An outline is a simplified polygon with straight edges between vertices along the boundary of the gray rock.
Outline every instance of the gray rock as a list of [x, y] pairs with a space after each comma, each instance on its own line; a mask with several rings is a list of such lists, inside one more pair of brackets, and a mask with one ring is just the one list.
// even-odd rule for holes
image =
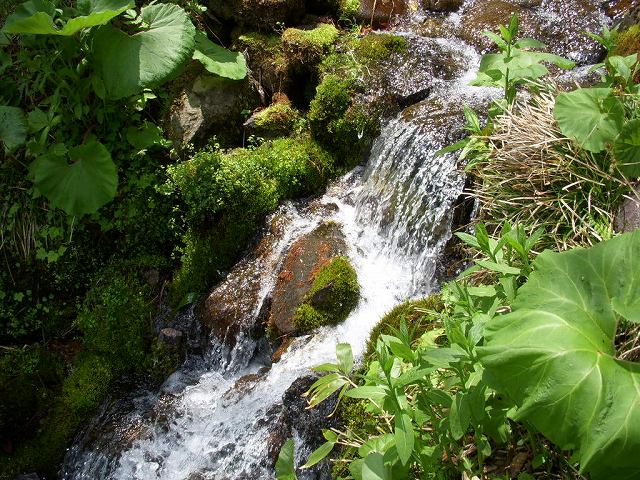
[[204, 73], [195, 78], [192, 84], [182, 90], [171, 106], [169, 118], [168, 132], [171, 138], [180, 145], [184, 143], [204, 143], [212, 133], [238, 140], [242, 138], [243, 111], [252, 110], [261, 102], [257, 89], [250, 78], [240, 81], [230, 80]]
[[172, 349], [180, 349], [183, 344], [183, 332], [179, 330], [172, 328], [163, 328], [160, 332], [158, 337], [159, 341], [163, 343]]
[[631, 232], [640, 229], [640, 195], [638, 194], [640, 187], [640, 182], [633, 187], [636, 189], [635, 195], [631, 193], [630, 198], [625, 198], [618, 210], [615, 221], [615, 230], [620, 233]]

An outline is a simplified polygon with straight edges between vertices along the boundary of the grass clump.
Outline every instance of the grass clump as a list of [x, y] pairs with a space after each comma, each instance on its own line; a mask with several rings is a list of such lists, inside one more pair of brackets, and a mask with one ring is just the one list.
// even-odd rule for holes
[[284, 31], [282, 35], [282, 42], [285, 53], [287, 57], [292, 63], [300, 65], [314, 65], [319, 63], [324, 55], [328, 54], [338, 37], [338, 30], [332, 24], [320, 24], [314, 28], [306, 30], [295, 28], [290, 28]]
[[480, 218], [491, 232], [499, 230], [505, 222], [524, 226], [529, 234], [541, 227], [545, 234], [538, 244], [540, 249], [553, 248], [561, 251], [576, 246], [587, 246], [609, 238], [613, 235], [615, 214], [622, 199], [632, 188], [627, 180], [611, 168], [611, 160], [608, 156], [591, 154], [563, 136], [554, 118], [554, 96], [549, 93], [542, 93], [529, 102], [518, 102], [505, 113], [495, 119], [493, 132], [486, 138], [488, 150], [473, 162], [470, 169], [478, 179], [472, 193], [481, 203]]
[[183, 213], [188, 229], [182, 254], [182, 265], [174, 279], [172, 295], [174, 302], [178, 302], [188, 293], [201, 292], [222, 276], [222, 272], [231, 266], [256, 230], [263, 217], [274, 210], [281, 200], [314, 193], [319, 190], [334, 173], [333, 157], [315, 142], [307, 138], [283, 138], [268, 142], [253, 150], [239, 149], [230, 152], [203, 150], [187, 161], [168, 168], [169, 180], [162, 190], [166, 193], [179, 196], [183, 204]]
[[303, 302], [295, 312], [293, 322], [298, 332], [307, 332], [324, 325], [335, 325], [344, 321], [357, 304], [359, 299], [359, 287], [357, 279], [357, 274], [346, 257], [336, 257], [320, 269], [316, 275], [313, 283]]

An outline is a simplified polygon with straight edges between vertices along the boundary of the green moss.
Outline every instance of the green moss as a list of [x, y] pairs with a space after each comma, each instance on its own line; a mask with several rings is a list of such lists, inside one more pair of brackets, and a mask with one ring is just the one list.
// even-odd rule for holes
[[433, 320], [426, 314], [421, 311], [426, 310], [430, 310], [440, 312], [445, 308], [439, 295], [433, 295], [424, 299], [413, 301], [407, 301], [396, 306], [381, 319], [372, 330], [369, 336], [366, 347], [366, 357], [370, 357], [374, 353], [377, 341], [381, 334], [392, 334], [393, 329], [398, 329], [402, 320], [404, 320], [409, 328], [415, 328], [415, 337], [421, 336], [424, 332], [433, 328]]
[[352, 166], [359, 163], [371, 142], [377, 121], [369, 116], [364, 105], [353, 101], [359, 90], [359, 85], [354, 78], [345, 78], [334, 75], [327, 75], [317, 88], [315, 98], [311, 101], [308, 119], [313, 136], [328, 149], [332, 150], [344, 166]]
[[[613, 53], [615, 55], [626, 56], [636, 54], [640, 57], [640, 24], [637, 24], [630, 27], [628, 30], [624, 31], [619, 35], [617, 45]], [[635, 78], [635, 82], [640, 82], [640, 71]]]
[[283, 32], [282, 39], [284, 50], [289, 60], [295, 64], [310, 65], [314, 65], [320, 62], [323, 56], [329, 53], [332, 46], [336, 41], [338, 37], [338, 31], [332, 24], [321, 24], [315, 28], [308, 30], [293, 28], [289, 28]]
[[281, 84], [285, 79], [289, 70], [289, 61], [285, 53], [281, 36], [277, 35], [268, 35], [256, 32], [248, 32], [240, 35], [234, 43], [233, 48], [236, 50], [245, 52], [250, 66], [253, 71], [261, 76], [261, 81], [267, 84], [274, 91], [279, 91]]
[[77, 361], [72, 372], [65, 380], [63, 384], [63, 400], [70, 412], [81, 417], [87, 416], [96, 410], [108, 392], [114, 376], [114, 370], [112, 365], [107, 358], [100, 355], [88, 354], [80, 357]]
[[184, 214], [189, 228], [182, 257], [182, 265], [174, 280], [171, 297], [177, 304], [187, 293], [204, 291], [221, 277], [224, 271], [232, 266], [265, 215], [273, 211], [282, 200], [312, 193], [318, 191], [334, 173], [333, 158], [320, 146], [308, 138], [283, 138], [266, 143], [254, 150], [238, 149], [228, 153], [206, 150], [195, 155], [192, 159], [169, 168], [169, 181], [165, 188], [166, 193], [179, 195], [184, 203]]
[[339, 16], [345, 18], [350, 19], [354, 19], [360, 14], [361, 4], [360, 0], [339, 0]]
[[296, 310], [293, 321], [297, 331], [302, 332], [307, 332], [324, 325], [334, 325], [344, 321], [357, 304], [359, 297], [359, 287], [357, 279], [357, 274], [346, 257], [337, 257], [321, 268], [316, 275], [313, 283], [303, 302]]
[[276, 103], [255, 114], [255, 121], [252, 132], [262, 137], [270, 138], [289, 135], [293, 130], [296, 124], [300, 119], [300, 115], [296, 109], [292, 108], [290, 104], [284, 103]]
[[367, 65], [374, 64], [387, 58], [394, 53], [402, 53], [407, 51], [407, 43], [406, 39], [400, 36], [391, 34], [369, 34], [354, 42], [354, 51], [359, 62]]
[[96, 282], [85, 298], [85, 302], [76, 322], [84, 337], [84, 345], [87, 350], [103, 355], [123, 371], [142, 367], [146, 354], [146, 348], [151, 331], [151, 320], [155, 309], [149, 301], [151, 294], [150, 288], [134, 274], [128, 274], [108, 269]]

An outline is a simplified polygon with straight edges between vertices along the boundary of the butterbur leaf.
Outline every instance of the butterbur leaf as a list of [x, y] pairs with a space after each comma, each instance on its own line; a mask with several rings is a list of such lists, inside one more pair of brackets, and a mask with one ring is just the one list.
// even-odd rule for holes
[[245, 78], [247, 74], [247, 65], [243, 54], [239, 52], [233, 52], [210, 41], [203, 32], [197, 31], [195, 38], [195, 50], [193, 54], [193, 59], [200, 61], [207, 71], [232, 80], [241, 80]]
[[96, 70], [102, 79], [107, 97], [113, 99], [123, 98], [137, 93], [143, 89], [157, 86], [170, 79], [192, 56], [194, 48], [195, 28], [186, 12], [179, 6], [171, 4], [155, 4], [141, 8], [140, 17], [145, 28], [132, 36], [110, 25], [101, 26], [95, 34], [93, 48]]
[[290, 439], [285, 442], [280, 451], [275, 467], [277, 480], [297, 480], [297, 476], [295, 472], [294, 457], [294, 443], [293, 439]]
[[402, 464], [407, 464], [413, 452], [414, 448], [415, 435], [411, 419], [408, 415], [404, 413], [400, 415], [396, 415], [395, 420], [395, 441], [397, 452]]
[[640, 231], [617, 237], [588, 249], [577, 249], [561, 253], [544, 252], [535, 259], [534, 270], [526, 284], [519, 289], [510, 314], [495, 317], [485, 327], [485, 346], [477, 349], [485, 370], [485, 382], [519, 406], [515, 419], [529, 422], [548, 438], [562, 448], [576, 450], [582, 471], [590, 474], [592, 480], [608, 479], [629, 480], [638, 478], [637, 454], [640, 450], [640, 364], [616, 359], [615, 339], [619, 316], [637, 318], [640, 287]]
[[14, 150], [25, 142], [27, 134], [27, 120], [23, 112], [20, 108], [7, 106], [0, 106], [0, 143], [2, 143], [6, 152], [10, 152]]
[[364, 463], [362, 467], [362, 480], [387, 480], [391, 478], [384, 463], [384, 458], [382, 454], [373, 452], [369, 454], [364, 460]]
[[145, 122], [141, 129], [133, 128], [127, 129], [126, 134], [127, 141], [137, 150], [140, 151], [148, 149], [154, 146], [164, 146], [169, 144], [169, 141], [165, 140], [160, 127], [153, 123], [149, 122]]
[[613, 147], [614, 155], [618, 163], [618, 167], [623, 174], [628, 178], [635, 178], [640, 177], [640, 119], [636, 119], [630, 121], [625, 124], [615, 142]]
[[107, 149], [93, 137], [83, 145], [68, 149], [68, 155], [60, 156], [52, 152], [44, 155], [35, 160], [31, 168], [34, 178], [35, 187], [54, 205], [62, 209], [70, 215], [81, 215], [94, 212], [113, 199], [116, 193], [118, 181], [117, 170]]
[[129, 8], [131, 4], [128, 0], [89, 0], [80, 4], [83, 15], [69, 19], [60, 28], [54, 23], [55, 5], [45, 0], [29, 0], [18, 7], [14, 13], [7, 18], [3, 31], [7, 33], [18, 34], [41, 34], [67, 36], [73, 35], [83, 29], [105, 24], [113, 18], [119, 15]]
[[561, 130], [564, 135], [578, 142], [583, 148], [592, 152], [602, 152], [617, 137], [623, 125], [624, 117], [624, 108], [621, 102], [612, 94], [612, 90], [608, 88], [585, 88], [559, 94], [556, 100], [555, 109], [555, 117]]
[[611, 304], [614, 311], [626, 320], [630, 322], [636, 323], [640, 323], [640, 299], [633, 299], [630, 303], [626, 303], [617, 298], [613, 298]]

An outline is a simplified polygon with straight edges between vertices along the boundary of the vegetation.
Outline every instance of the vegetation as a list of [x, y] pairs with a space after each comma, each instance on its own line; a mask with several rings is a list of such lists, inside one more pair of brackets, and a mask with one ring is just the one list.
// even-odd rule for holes
[[[334, 477], [360, 480], [396, 478], [536, 478], [636, 478], [639, 468], [629, 459], [640, 446], [638, 423], [637, 358], [638, 287], [635, 259], [640, 251], [640, 232], [615, 235], [612, 219], [623, 197], [633, 192], [632, 182], [640, 175], [640, 145], [637, 141], [638, 87], [635, 81], [639, 67], [637, 54], [608, 56], [603, 65], [602, 85], [559, 93], [536, 81], [547, 72], [543, 60], [565, 66], [565, 60], [535, 51], [543, 46], [532, 39], [517, 40], [518, 21], [515, 17], [499, 36], [489, 33], [502, 52], [484, 56], [476, 84], [501, 86], [505, 98], [493, 104], [485, 127], [470, 109], [465, 110], [470, 136], [440, 154], [460, 150], [477, 182], [473, 193], [480, 202], [480, 217], [488, 222], [473, 225], [474, 234], [457, 233], [475, 262], [455, 280], [444, 286], [439, 296], [420, 309], [404, 303], [386, 316], [372, 334], [365, 368], [354, 371], [350, 345], [337, 345], [337, 363], [318, 366], [316, 370], [324, 374], [307, 392], [311, 408], [338, 391], [346, 419], [342, 428], [323, 431], [326, 442], [311, 454], [302, 469], [309, 468], [335, 452]], [[613, 33], [606, 31], [596, 37], [613, 50]], [[517, 98], [521, 88], [529, 89], [528, 98]], [[509, 463], [517, 455], [524, 455], [525, 462]]]

